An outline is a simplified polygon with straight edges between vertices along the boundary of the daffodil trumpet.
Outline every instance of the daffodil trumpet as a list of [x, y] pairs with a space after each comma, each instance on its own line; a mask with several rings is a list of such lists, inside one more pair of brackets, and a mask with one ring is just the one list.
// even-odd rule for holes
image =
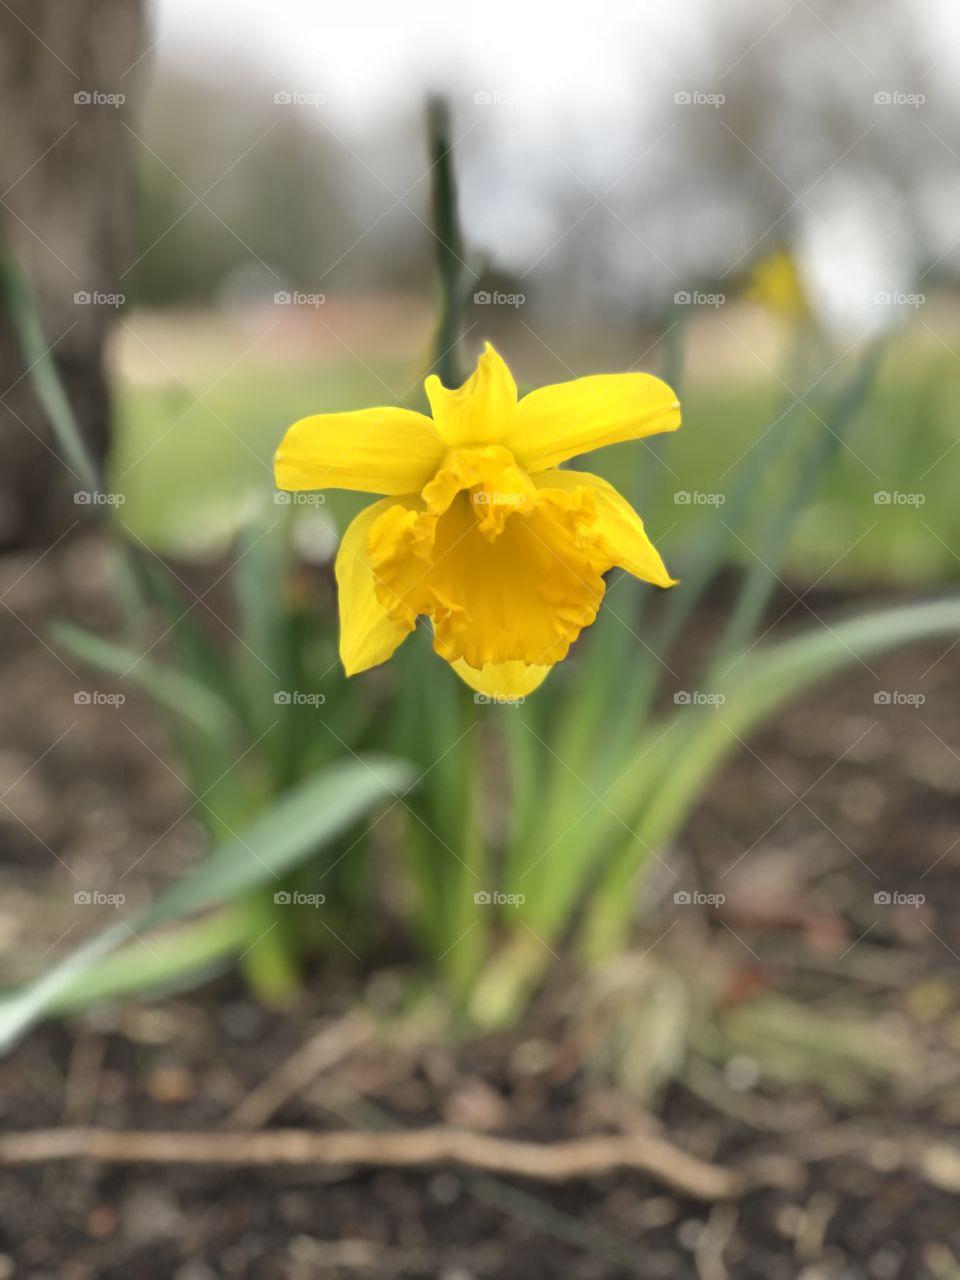
[[681, 412], [674, 392], [660, 379], [645, 373], [594, 375], [536, 389], [521, 398], [507, 365], [488, 343], [473, 373], [459, 390], [446, 389], [434, 374], [424, 384], [433, 417], [395, 406], [307, 417], [289, 427], [275, 456], [276, 484], [282, 490], [348, 489], [384, 495], [354, 518], [343, 537], [336, 561], [340, 617], [340, 656], [349, 676], [387, 661], [423, 615], [432, 620], [435, 649], [474, 690], [498, 698], [522, 697], [535, 689], [597, 616], [605, 590], [604, 573], [616, 566], [663, 589], [674, 584], [638, 515], [613, 486], [599, 476], [560, 467], [566, 460], [607, 445], [677, 429]]

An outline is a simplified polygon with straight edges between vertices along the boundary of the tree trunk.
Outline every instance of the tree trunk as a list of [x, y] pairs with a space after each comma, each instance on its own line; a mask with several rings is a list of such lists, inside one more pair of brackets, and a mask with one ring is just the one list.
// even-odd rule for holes
[[[103, 370], [104, 344], [134, 259], [134, 157], [139, 144], [127, 128], [137, 128], [134, 113], [146, 46], [142, 0], [5, 0], [0, 7], [0, 118], [4, 123], [0, 159], [0, 253], [22, 271], [38, 303], [44, 329], [84, 435], [98, 463], [103, 461], [109, 438], [110, 402]], [[59, 459], [56, 441], [34, 394], [7, 314], [1, 314], [0, 333], [0, 546], [49, 545], [92, 510], [76, 494], [88, 487]]]

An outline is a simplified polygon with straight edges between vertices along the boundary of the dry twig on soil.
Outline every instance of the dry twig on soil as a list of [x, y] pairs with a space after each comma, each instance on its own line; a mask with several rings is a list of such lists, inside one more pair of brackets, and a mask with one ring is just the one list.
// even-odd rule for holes
[[450, 1163], [468, 1168], [550, 1182], [560, 1182], [627, 1169], [640, 1171], [681, 1193], [706, 1202], [734, 1198], [746, 1188], [740, 1173], [708, 1163], [650, 1135], [600, 1136], [547, 1144], [519, 1141], [440, 1126], [400, 1132], [273, 1130], [253, 1133], [209, 1132], [118, 1131], [94, 1128], [68, 1128], [32, 1131], [0, 1137], [0, 1163], [9, 1165], [83, 1159], [125, 1163], [179, 1163], [253, 1166], [301, 1164], [419, 1167]]
[[351, 1013], [338, 1021], [327, 1025], [281, 1064], [279, 1068], [252, 1091], [223, 1121], [224, 1129], [251, 1130], [262, 1127], [292, 1098], [306, 1088], [320, 1075], [341, 1061], [372, 1036], [373, 1022], [361, 1014]]

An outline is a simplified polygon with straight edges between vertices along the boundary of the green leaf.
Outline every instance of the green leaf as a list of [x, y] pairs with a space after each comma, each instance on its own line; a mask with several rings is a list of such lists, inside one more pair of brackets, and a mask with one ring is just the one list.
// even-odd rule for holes
[[235, 658], [250, 711], [251, 722], [262, 728], [272, 720], [276, 710], [274, 696], [279, 690], [297, 688], [290, 665], [295, 645], [290, 631], [295, 618], [285, 599], [291, 562], [291, 507], [278, 506], [271, 509], [270, 524], [244, 529], [238, 538], [237, 553], [231, 572], [231, 581], [239, 609], [239, 632]]
[[146, 915], [145, 927], [226, 902], [264, 883], [272, 884], [321, 846], [343, 832], [386, 795], [395, 795], [412, 782], [413, 772], [405, 763], [381, 757], [359, 757], [334, 766], [285, 793], [272, 809], [248, 825], [242, 834], [229, 838], [206, 859], [162, 895]]
[[64, 389], [49, 342], [44, 334], [37, 307], [26, 280], [13, 263], [0, 263], [0, 291], [6, 303], [27, 367], [32, 386], [53, 428], [56, 439], [68, 467], [91, 491], [101, 488], [98, 471]]
[[657, 749], [649, 753], [642, 769], [628, 769], [605, 797], [611, 811], [630, 824], [635, 833], [606, 872], [586, 924], [590, 952], [609, 954], [622, 940], [630, 918], [630, 883], [650, 849], [663, 849], [688, 816], [711, 775], [732, 752], [740, 748], [744, 737], [797, 694], [840, 670], [878, 654], [939, 635], [960, 635], [960, 600], [946, 599], [868, 613], [829, 625], [824, 624], [754, 652], [730, 678], [711, 689], [726, 699], [719, 707], [683, 708], [673, 718], [650, 727], [650, 742], [662, 735]]
[[93, 968], [100, 959], [104, 957], [130, 935], [122, 924], [115, 924], [89, 939], [46, 973], [0, 1003], [0, 1052], [4, 1052], [50, 1008], [58, 1002], [77, 980]]
[[145, 657], [132, 646], [112, 641], [70, 623], [57, 623], [50, 629], [53, 639], [87, 663], [120, 679], [126, 679], [145, 689], [157, 703], [187, 721], [193, 728], [219, 738], [234, 734], [238, 727], [231, 708], [205, 685], [181, 672], [164, 667]]
[[755, 543], [763, 548], [763, 558], [752, 560], [723, 635], [711, 656], [711, 671], [716, 672], [731, 654], [737, 654], [755, 633], [779, 580], [778, 575], [785, 559], [797, 517], [810, 503], [844, 443], [844, 436], [866, 402], [874, 385], [885, 350], [885, 341], [881, 339], [869, 345], [842, 391], [822, 407], [818, 415], [820, 429], [809, 454], [796, 460], [797, 474], [783, 503], [773, 503]]
[[[263, 884], [276, 885], [280, 877], [347, 829], [386, 796], [395, 794], [411, 783], [412, 769], [400, 761], [377, 757], [358, 758], [330, 768], [282, 796], [270, 811], [224, 842], [190, 872], [164, 892], [144, 914], [130, 922], [116, 924], [91, 939], [52, 970], [0, 1003], [0, 1051], [4, 1050], [50, 1008], [70, 1002], [70, 990], [103, 957], [134, 933], [234, 900], [239, 896]], [[151, 983], [158, 980], [157, 968], [151, 967]]]
[[155, 606], [166, 624], [163, 638], [168, 640], [177, 667], [214, 693], [233, 709], [238, 719], [246, 724], [252, 737], [257, 737], [258, 727], [250, 719], [243, 689], [235, 676], [230, 660], [224, 661], [223, 649], [200, 623], [209, 606], [194, 595], [159, 556], [144, 545], [129, 548], [127, 562], [146, 605]]
[[148, 947], [131, 940], [126, 928], [123, 932], [128, 944], [107, 955], [79, 974], [75, 972], [61, 994], [48, 1007], [59, 1014], [81, 1009], [93, 1004], [148, 992], [154, 997], [159, 993], [185, 989], [202, 981], [249, 945], [249, 934], [242, 913], [228, 907], [153, 936]]

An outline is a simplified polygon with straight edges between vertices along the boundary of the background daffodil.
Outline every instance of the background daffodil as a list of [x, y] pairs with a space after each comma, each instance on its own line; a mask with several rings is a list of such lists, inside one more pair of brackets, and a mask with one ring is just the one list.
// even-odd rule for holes
[[778, 248], [756, 263], [751, 271], [744, 296], [748, 301], [757, 303], [791, 320], [809, 320], [813, 314], [809, 294], [796, 259], [786, 248]]
[[615, 565], [662, 588], [674, 584], [636, 513], [611, 484], [590, 473], [558, 469], [561, 462], [602, 446], [678, 428], [681, 414], [675, 393], [657, 377], [642, 373], [591, 376], [541, 388], [519, 398], [515, 381], [501, 357], [488, 343], [473, 374], [459, 390], [446, 389], [435, 375], [425, 381], [433, 418], [399, 407], [310, 416], [290, 426], [275, 456], [275, 476], [280, 490], [311, 490], [334, 487], [387, 495], [361, 512], [347, 528], [336, 561], [340, 608], [340, 655], [349, 676], [387, 660], [424, 614], [433, 620], [434, 648], [472, 688], [491, 696], [522, 696], [537, 687], [583, 629], [594, 621], [604, 593], [603, 574]]

